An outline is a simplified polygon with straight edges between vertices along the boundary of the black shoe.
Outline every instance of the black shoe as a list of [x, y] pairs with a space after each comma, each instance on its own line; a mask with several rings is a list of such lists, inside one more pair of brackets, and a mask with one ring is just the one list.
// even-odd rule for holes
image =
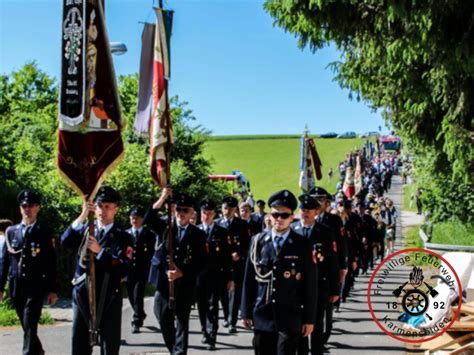
[[231, 325], [229, 327], [228, 333], [229, 331], [229, 334], [236, 334], [237, 332], [237, 330], [235, 326]]
[[134, 325], [132, 327], [132, 333], [135, 334], [140, 333], [140, 330], [138, 326]]
[[223, 327], [226, 328], [229, 326], [229, 323], [226, 319], [223, 323]]
[[201, 340], [201, 343], [204, 344], [209, 344], [209, 339], [205, 336], [203, 336]]
[[212, 351], [216, 350], [216, 345], [212, 343], [208, 345], [207, 348], [208, 351]]

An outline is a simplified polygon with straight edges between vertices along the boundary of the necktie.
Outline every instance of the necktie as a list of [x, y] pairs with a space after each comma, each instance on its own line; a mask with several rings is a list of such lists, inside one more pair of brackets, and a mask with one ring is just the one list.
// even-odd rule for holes
[[283, 238], [279, 235], [275, 235], [274, 240], [274, 245], [276, 253], [279, 254], [279, 253], [281, 249], [281, 242]]
[[139, 233], [138, 230], [135, 230], [134, 234], [134, 238], [135, 242], [137, 241]]
[[179, 241], [181, 241], [183, 237], [185, 232], [185, 228], [183, 227], [179, 227], [178, 230], [179, 228], [178, 233]]
[[104, 236], [105, 232], [105, 230], [104, 229], [100, 229], [98, 235], [98, 239], [97, 239], [99, 243], [101, 242]]
[[303, 232], [304, 236], [308, 238], [310, 234], [310, 228], [306, 227], [303, 227]]
[[211, 229], [212, 228], [208, 227], [206, 229], [206, 234], [208, 238], [210, 237], [211, 233]]

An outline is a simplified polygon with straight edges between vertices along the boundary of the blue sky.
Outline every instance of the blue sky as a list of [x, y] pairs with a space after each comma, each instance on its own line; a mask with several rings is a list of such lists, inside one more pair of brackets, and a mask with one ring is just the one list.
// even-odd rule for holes
[[[374, 131], [385, 124], [378, 113], [373, 113], [365, 104], [349, 100], [347, 91], [340, 89], [327, 65], [340, 58], [334, 48], [328, 47], [313, 54], [308, 50], [300, 51], [295, 37], [272, 25], [272, 19], [263, 9], [263, 0], [167, 0], [164, 7], [176, 10], [171, 48], [172, 76], [170, 83], [170, 93], [188, 102], [198, 122], [218, 135], [235, 134], [268, 134], [301, 133], [306, 123], [312, 133], [354, 131], [359, 132]], [[27, 61], [36, 60], [41, 68], [58, 79], [60, 71], [60, 45], [62, 0], [0, 0], [0, 73], [8, 73], [19, 68]], [[110, 40], [125, 42], [129, 51], [124, 55], [114, 57], [117, 75], [138, 72], [142, 26], [139, 21], [154, 21], [153, 0], [106, 0], [106, 17]]]

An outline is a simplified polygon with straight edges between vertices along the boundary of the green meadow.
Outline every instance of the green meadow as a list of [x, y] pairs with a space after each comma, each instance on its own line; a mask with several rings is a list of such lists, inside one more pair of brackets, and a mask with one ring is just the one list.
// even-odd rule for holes
[[[241, 136], [213, 137], [207, 144], [204, 153], [206, 157], [211, 159], [213, 174], [230, 174], [232, 170], [240, 170], [250, 182], [250, 186], [255, 198], [265, 200], [275, 191], [286, 188], [298, 195], [300, 191], [298, 185], [299, 176], [300, 140], [298, 136]], [[315, 139], [316, 146], [323, 165], [322, 170], [323, 176], [322, 180], [317, 181], [317, 185], [325, 188], [331, 193], [335, 192], [335, 187], [339, 178], [338, 165], [352, 149], [363, 147], [365, 140], [357, 138], [355, 139]], [[332, 181], [329, 181], [327, 172], [332, 166], [334, 173]]]

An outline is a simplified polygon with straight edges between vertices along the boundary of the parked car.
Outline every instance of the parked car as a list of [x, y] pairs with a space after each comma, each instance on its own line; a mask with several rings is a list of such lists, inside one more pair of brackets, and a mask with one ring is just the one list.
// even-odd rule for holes
[[333, 132], [327, 132], [329, 133], [322, 134], [318, 137], [323, 138], [335, 138], [337, 137], [337, 133]]
[[352, 131], [348, 131], [350, 132], [346, 132], [338, 135], [337, 138], [356, 138], [356, 133]]
[[369, 131], [371, 132], [367, 132], [359, 136], [362, 138], [376, 137], [380, 137], [380, 133], [375, 131]]

